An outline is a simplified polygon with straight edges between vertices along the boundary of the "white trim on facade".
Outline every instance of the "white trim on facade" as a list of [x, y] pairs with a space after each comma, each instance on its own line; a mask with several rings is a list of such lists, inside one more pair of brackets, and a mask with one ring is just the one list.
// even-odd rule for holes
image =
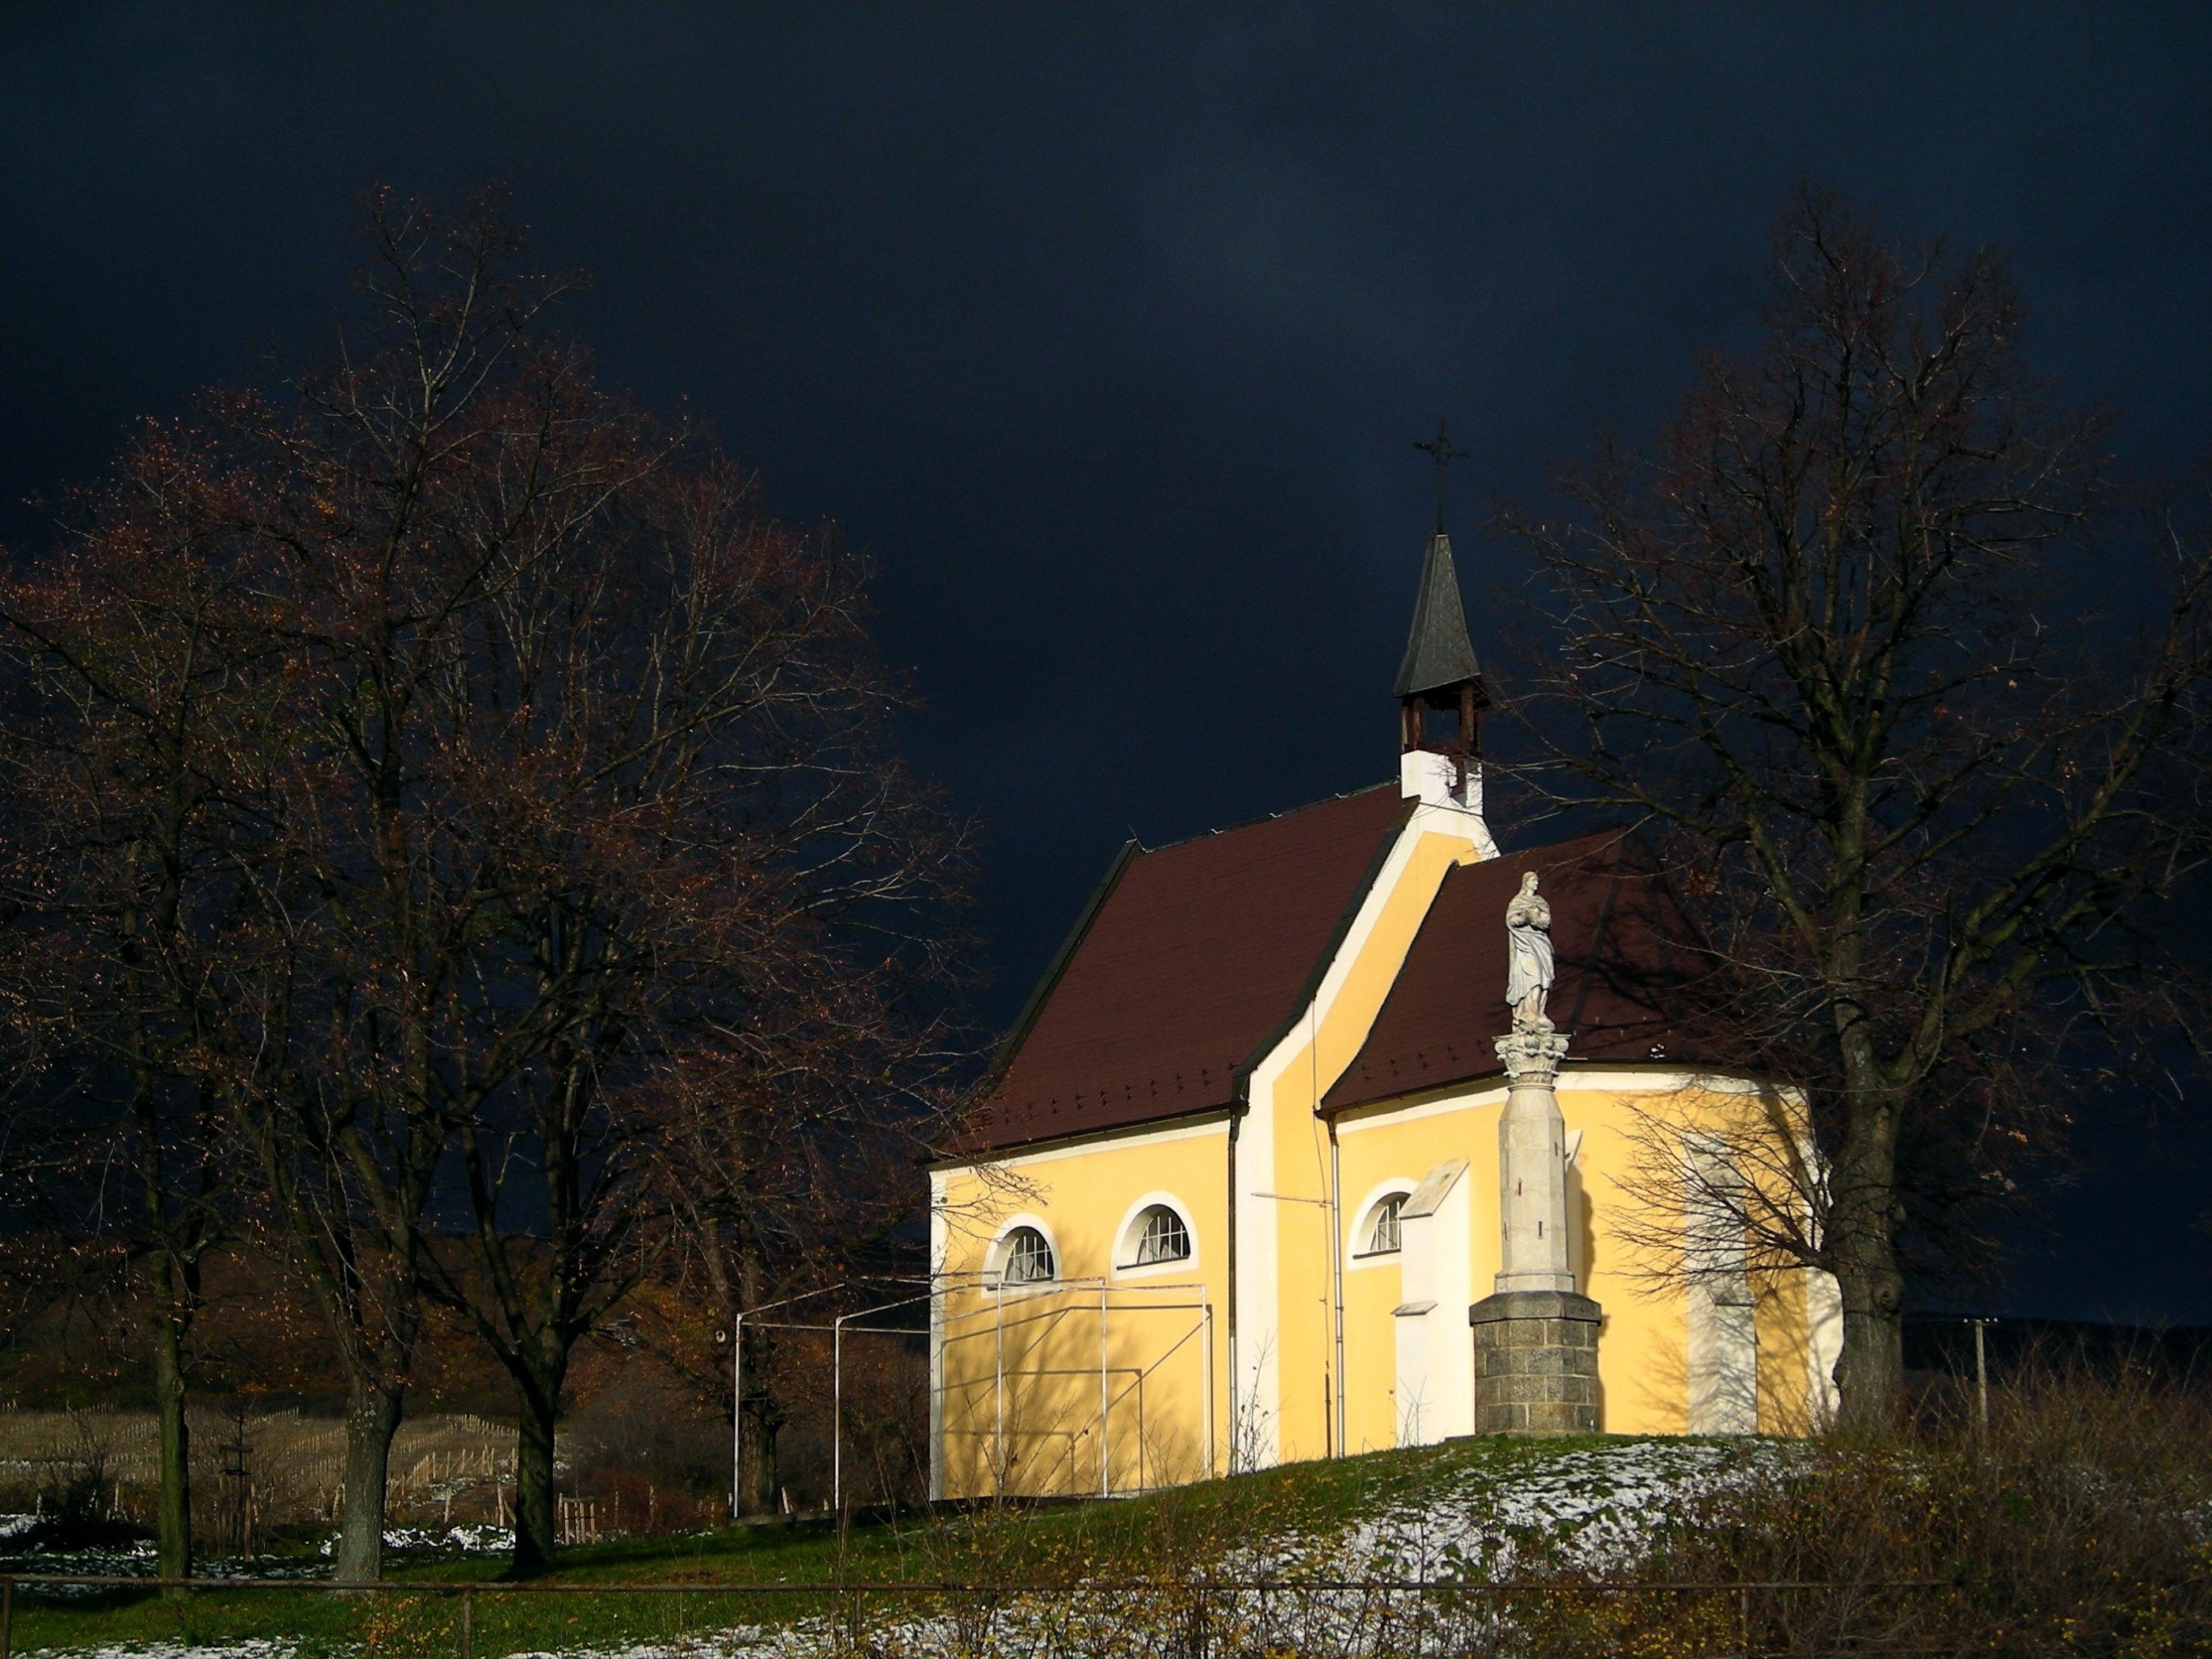
[[1281, 1068], [1272, 1054], [1247, 1080], [1248, 1109], [1240, 1125], [1235, 1165], [1236, 1188], [1231, 1210], [1237, 1237], [1232, 1310], [1235, 1361], [1229, 1379], [1231, 1473], [1273, 1465], [1279, 1459], [1277, 1414], [1279, 1401], [1278, 1365], [1279, 1200], [1267, 1195], [1276, 1191], [1274, 1082]]
[[1149, 1129], [1139, 1125], [1093, 1131], [1064, 1139], [1039, 1143], [1035, 1147], [935, 1163], [930, 1166], [933, 1173], [952, 1174], [988, 1168], [1025, 1167], [1087, 1153], [1109, 1142], [1117, 1147], [1141, 1147], [1225, 1133], [1230, 1113], [1218, 1108], [1199, 1117], [1170, 1122], [1166, 1127]]
[[1502, 1084], [1463, 1093], [1448, 1093], [1407, 1106], [1390, 1099], [1348, 1109], [1336, 1117], [1336, 1127], [1340, 1138], [1374, 1127], [1387, 1127], [1487, 1107], [1502, 1107], [1508, 1091]]
[[[1422, 801], [1409, 816], [1369, 884], [1314, 993], [1273, 1048], [1254, 1067], [1247, 1084], [1249, 1110], [1240, 1133], [1237, 1177], [1238, 1373], [1231, 1377], [1232, 1446], [1246, 1447], [1255, 1465], [1268, 1466], [1281, 1461], [1279, 1419], [1280, 1393], [1279, 1211], [1286, 1200], [1276, 1196], [1280, 1173], [1275, 1122], [1278, 1085], [1297, 1054], [1313, 1052], [1316, 1038], [1397, 891], [1420, 842], [1431, 834], [1473, 844], [1477, 861], [1498, 854], [1480, 813], [1462, 805]], [[1316, 1195], [1330, 1193], [1328, 1170], [1324, 1166], [1315, 1170]], [[1334, 1079], [1314, 1077], [1315, 1105]], [[1333, 1218], [1328, 1231], [1333, 1249], [1341, 1218]], [[1479, 769], [1470, 794], [1479, 802]], [[1309, 1112], [1309, 1120], [1318, 1127], [1319, 1115]]]
[[[1773, 1093], [1786, 1101], [1795, 1101], [1795, 1091], [1727, 1073], [1686, 1070], [1578, 1069], [1571, 1055], [1558, 1075], [1557, 1093], [1594, 1092], [1624, 1096], [1671, 1093], [1695, 1088], [1719, 1094]], [[1406, 1103], [1403, 1096], [1346, 1109], [1335, 1118], [1340, 1136], [1467, 1110], [1503, 1106], [1509, 1091], [1502, 1080], [1470, 1090], [1454, 1091], [1447, 1085], [1444, 1091]]]

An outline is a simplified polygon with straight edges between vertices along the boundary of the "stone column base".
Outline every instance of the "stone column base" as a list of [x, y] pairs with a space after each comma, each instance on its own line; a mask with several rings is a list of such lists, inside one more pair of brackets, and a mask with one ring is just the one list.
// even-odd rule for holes
[[1469, 1308], [1475, 1360], [1475, 1432], [1483, 1435], [1538, 1436], [1595, 1433], [1600, 1430], [1596, 1346], [1602, 1312], [1595, 1301], [1570, 1291], [1522, 1291], [1496, 1293]]

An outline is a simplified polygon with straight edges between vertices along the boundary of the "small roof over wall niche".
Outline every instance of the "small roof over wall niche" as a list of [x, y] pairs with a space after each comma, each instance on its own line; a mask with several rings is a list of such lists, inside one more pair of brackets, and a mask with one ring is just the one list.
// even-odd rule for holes
[[1468, 1159], [1459, 1158], [1446, 1161], [1431, 1169], [1401, 1206], [1400, 1219], [1417, 1219], [1433, 1215], [1441, 1206], [1454, 1185], [1468, 1167]]
[[1503, 1074], [1492, 1040], [1508, 1030], [1506, 907], [1526, 871], [1538, 872], [1540, 892], [1551, 906], [1556, 977], [1548, 998], [1548, 1016], [1570, 1041], [1568, 1061], [1747, 1067], [1698, 1014], [1700, 983], [1711, 984], [1708, 963], [1661, 878], [1626, 831], [1607, 831], [1456, 868], [1448, 874], [1360, 1052], [1323, 1098], [1326, 1113]]
[[1294, 1012], [1414, 805], [1392, 784], [1321, 802], [1256, 823], [1150, 851], [1126, 851], [1037, 990], [951, 1152], [958, 1156], [1224, 1108], [1233, 1103], [1237, 1073]]

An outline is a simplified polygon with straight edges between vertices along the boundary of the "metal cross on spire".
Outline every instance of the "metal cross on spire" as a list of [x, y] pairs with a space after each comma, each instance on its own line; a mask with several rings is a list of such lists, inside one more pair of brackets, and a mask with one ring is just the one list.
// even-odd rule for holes
[[1446, 470], [1451, 459], [1469, 458], [1469, 453], [1455, 447], [1449, 441], [1445, 420], [1440, 416], [1438, 429], [1436, 438], [1429, 441], [1416, 441], [1413, 447], [1431, 455], [1436, 465], [1437, 514], [1436, 519], [1436, 533], [1442, 535], [1444, 528], [1443, 514]]

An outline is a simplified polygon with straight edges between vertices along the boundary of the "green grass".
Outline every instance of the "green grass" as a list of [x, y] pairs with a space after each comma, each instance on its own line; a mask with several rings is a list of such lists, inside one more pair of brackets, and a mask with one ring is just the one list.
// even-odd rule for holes
[[[550, 1583], [583, 1586], [613, 1583], [792, 1584], [793, 1592], [554, 1595], [503, 1592], [499, 1557], [396, 1560], [391, 1577], [426, 1593], [349, 1597], [310, 1588], [196, 1594], [182, 1600], [126, 1591], [94, 1601], [63, 1602], [19, 1591], [14, 1623], [15, 1651], [133, 1643], [200, 1645], [277, 1636], [296, 1643], [303, 1657], [326, 1652], [428, 1656], [459, 1653], [459, 1600], [438, 1591], [473, 1585], [474, 1653], [480, 1656], [568, 1647], [609, 1647], [824, 1615], [845, 1605], [817, 1588], [844, 1582], [1039, 1583], [1179, 1576], [1243, 1544], [1328, 1535], [1365, 1513], [1415, 1496], [1439, 1480], [1480, 1466], [1500, 1474], [1596, 1442], [1466, 1442], [1291, 1466], [1120, 1502], [907, 1520], [854, 1529], [842, 1547], [833, 1528], [817, 1524], [744, 1528], [685, 1537], [631, 1540], [563, 1551]], [[921, 1612], [923, 1598], [911, 1597], [902, 1607]], [[878, 1600], [867, 1612], [891, 1613]]]

